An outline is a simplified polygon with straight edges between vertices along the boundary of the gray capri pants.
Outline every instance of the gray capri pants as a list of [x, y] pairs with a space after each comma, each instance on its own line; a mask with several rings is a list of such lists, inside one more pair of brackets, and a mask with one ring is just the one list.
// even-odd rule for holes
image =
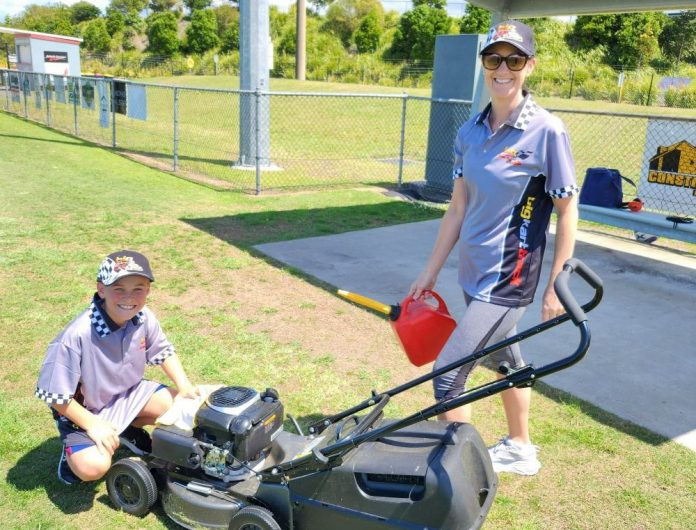
[[[438, 356], [433, 368], [435, 370], [452, 363], [488, 346], [496, 343], [517, 333], [517, 323], [527, 307], [507, 307], [473, 299], [465, 293], [466, 309], [457, 326]], [[434, 393], [437, 401], [458, 396], [464, 391], [468, 377], [472, 370], [481, 363], [497, 368], [501, 362], [507, 361], [512, 368], [519, 368], [524, 364], [518, 342], [483, 358], [441, 375], [433, 379]]]

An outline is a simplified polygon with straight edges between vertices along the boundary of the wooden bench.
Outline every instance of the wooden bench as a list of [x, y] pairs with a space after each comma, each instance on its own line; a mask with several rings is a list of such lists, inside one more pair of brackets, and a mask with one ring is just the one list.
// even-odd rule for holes
[[579, 204], [580, 218], [584, 220], [605, 224], [672, 239], [680, 240], [691, 243], [696, 243], [696, 221], [689, 224], [682, 223], [676, 224], [667, 220], [665, 214], [641, 210], [640, 212]]

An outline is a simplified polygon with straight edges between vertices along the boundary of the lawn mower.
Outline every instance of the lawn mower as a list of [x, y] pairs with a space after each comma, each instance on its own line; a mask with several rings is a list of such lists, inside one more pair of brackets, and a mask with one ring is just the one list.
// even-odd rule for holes
[[[305, 434], [296, 420], [287, 415], [296, 433], [284, 430], [284, 408], [276, 391], [269, 389], [262, 392], [246, 387], [224, 386], [212, 392], [196, 412], [193, 429], [159, 425], [153, 428], [151, 452], [116, 460], [106, 477], [108, 494], [114, 506], [136, 516], [145, 515], [159, 498], [166, 515], [183, 527], [274, 530], [353, 529], [476, 529], [482, 526], [496, 494], [497, 482], [484, 441], [472, 425], [435, 420], [436, 415], [514, 387], [529, 386], [542, 377], [571, 366], [584, 356], [590, 345], [590, 333], [585, 313], [599, 304], [603, 292], [601, 279], [578, 259], [570, 259], [555, 281], [556, 292], [567, 313], [395, 388], [372, 395], [358, 405], [309, 425]], [[501, 366], [501, 378], [439, 402], [402, 419], [387, 419], [382, 412], [391, 398], [450, 370], [542, 332], [571, 319], [580, 332], [579, 346], [571, 355], [541, 367], [526, 365], [518, 369]], [[569, 279], [575, 271], [595, 290], [592, 300], [580, 308], [568, 287]]]

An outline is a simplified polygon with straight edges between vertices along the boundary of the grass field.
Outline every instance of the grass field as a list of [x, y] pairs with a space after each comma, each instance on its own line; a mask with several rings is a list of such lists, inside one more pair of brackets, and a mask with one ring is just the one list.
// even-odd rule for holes
[[[111, 509], [103, 482], [73, 487], [62, 486], [54, 475], [60, 446], [48, 409], [32, 395], [47, 343], [87, 304], [93, 292], [96, 267], [103, 255], [121, 247], [137, 248], [150, 256], [157, 277], [150, 302], [195, 382], [239, 384], [258, 388], [277, 387], [287, 409], [302, 422], [349, 406], [368, 396], [370, 389], [386, 389], [423, 372], [407, 365], [385, 321], [335, 297], [332, 288], [264, 259], [250, 247], [254, 244], [436, 218], [443, 211], [396, 200], [379, 187], [316, 191], [260, 196], [220, 192], [135, 163], [96, 146], [0, 112], [0, 310], [0, 506], [4, 529], [53, 528], [69, 529], [174, 528], [159, 508], [140, 520]], [[541, 383], [535, 386], [531, 428], [544, 466], [536, 477], [501, 476], [499, 490], [485, 529], [690, 529], [696, 527], [696, 457], [692, 451]], [[489, 444], [504, 433], [504, 420], [498, 398], [477, 403], [475, 425]], [[388, 415], [399, 416], [431, 401], [429, 389], [423, 388], [389, 406]], [[484, 369], [476, 376], [479, 383], [491, 376]], [[157, 379], [164, 377], [155, 369], [148, 376]]]
[[[447, 147], [431, 161], [446, 172], [452, 162], [450, 145], [458, 127], [469, 116], [467, 105], [456, 105], [456, 117], [445, 120], [430, 132], [431, 106], [429, 98], [429, 89], [406, 89], [348, 84], [272, 79], [270, 85], [273, 95], [261, 98], [259, 105], [269, 109], [268, 141], [261, 137], [259, 151], [268, 157], [258, 183], [253, 161], [242, 157], [256, 152], [255, 138], [240, 136], [240, 131], [252, 128], [253, 115], [246, 112], [254, 106], [254, 97], [224, 91], [238, 88], [238, 78], [229, 76], [179, 76], [147, 79], [147, 122], [116, 114], [116, 127], [99, 127], [99, 112], [54, 102], [37, 109], [34, 95], [28, 98], [26, 107], [29, 117], [58, 129], [104, 145], [112, 145], [162, 169], [173, 170], [176, 143], [176, 167], [180, 175], [195, 178], [219, 189], [265, 190], [282, 188], [389, 183], [397, 183], [400, 173], [403, 182], [424, 180], [429, 142]], [[635, 179], [641, 172], [647, 124], [645, 113], [662, 116], [696, 117], [695, 110], [661, 108], [541, 97], [540, 103], [547, 108], [555, 109], [570, 131], [578, 176], [581, 180], [587, 167], [614, 167]], [[601, 116], [566, 112], [572, 110], [609, 112], [629, 115]], [[24, 101], [9, 104], [13, 112], [24, 115]], [[171, 85], [187, 87], [177, 90], [175, 115], [175, 93]], [[400, 166], [402, 130], [404, 164]]]

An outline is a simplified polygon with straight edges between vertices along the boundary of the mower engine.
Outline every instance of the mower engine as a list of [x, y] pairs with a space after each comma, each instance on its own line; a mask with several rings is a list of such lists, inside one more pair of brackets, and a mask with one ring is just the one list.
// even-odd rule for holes
[[227, 482], [246, 479], [252, 469], [262, 467], [274, 439], [281, 433], [284, 419], [284, 409], [275, 390], [269, 388], [262, 394], [253, 389], [244, 387], [222, 387], [211, 394], [195, 414], [195, 426], [191, 432], [171, 426], [158, 426], [152, 433], [152, 456], [188, 470], [202, 470], [205, 474]]

